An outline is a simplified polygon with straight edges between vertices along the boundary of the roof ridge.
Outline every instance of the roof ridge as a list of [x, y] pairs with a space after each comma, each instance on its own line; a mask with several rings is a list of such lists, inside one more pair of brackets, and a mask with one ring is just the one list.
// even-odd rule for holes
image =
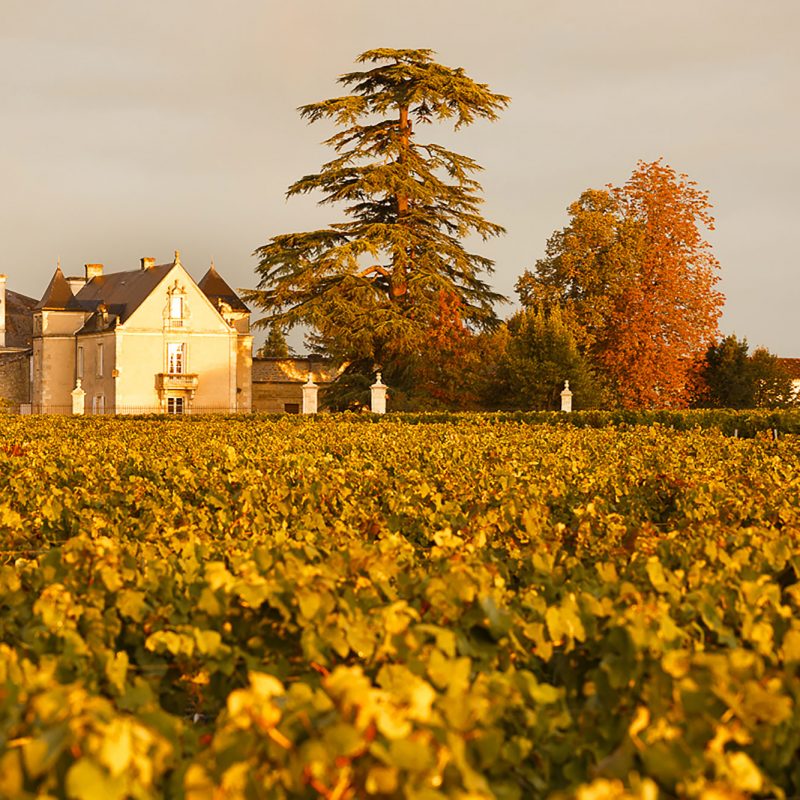
[[76, 300], [86, 312], [93, 313], [101, 303], [110, 309], [114, 307], [121, 323], [126, 321], [155, 289], [174, 267], [174, 262], [142, 269], [109, 273], [96, 277], [85, 283], [77, 293]]

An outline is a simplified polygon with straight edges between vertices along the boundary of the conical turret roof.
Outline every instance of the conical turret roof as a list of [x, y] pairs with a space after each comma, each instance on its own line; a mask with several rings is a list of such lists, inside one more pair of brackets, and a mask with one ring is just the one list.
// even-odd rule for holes
[[219, 274], [216, 270], [212, 260], [210, 268], [200, 281], [198, 285], [201, 290], [208, 298], [217, 309], [222, 302], [226, 303], [232, 310], [236, 311], [249, 312], [249, 308], [243, 302], [234, 291]]
[[59, 265], [56, 269], [54, 274], [42, 298], [36, 306], [36, 310], [81, 310]]

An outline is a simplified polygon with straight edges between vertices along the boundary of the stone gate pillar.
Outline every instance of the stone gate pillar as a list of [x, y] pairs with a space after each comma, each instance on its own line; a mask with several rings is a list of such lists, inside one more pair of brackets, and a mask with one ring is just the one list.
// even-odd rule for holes
[[312, 372], [309, 372], [307, 381], [302, 387], [302, 414], [316, 414], [318, 411], [318, 385], [313, 382]]
[[386, 414], [386, 397], [388, 387], [382, 383], [381, 374], [379, 371], [376, 377], [376, 383], [370, 387], [371, 393], [371, 412], [378, 414]]
[[564, 390], [560, 393], [561, 399], [561, 410], [564, 412], [572, 412], [572, 404], [573, 392], [569, 388], [569, 381], [565, 380]]
[[86, 392], [82, 388], [82, 382], [79, 377], [76, 381], [76, 387], [71, 391], [72, 403], [72, 415], [83, 415], [85, 412], [85, 398]]

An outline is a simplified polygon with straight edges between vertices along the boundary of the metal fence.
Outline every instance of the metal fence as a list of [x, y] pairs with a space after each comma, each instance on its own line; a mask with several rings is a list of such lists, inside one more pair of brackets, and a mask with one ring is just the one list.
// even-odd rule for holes
[[[240, 410], [216, 406], [212, 407], [200, 406], [184, 407], [182, 411], [168, 411], [165, 407], [157, 406], [119, 406], [97, 410], [87, 408], [82, 416], [126, 416], [165, 415], [171, 416], [248, 414], [254, 412], [247, 410]], [[24, 404], [20, 406], [12, 406], [5, 409], [9, 413], [23, 415], [42, 415], [73, 416], [73, 410], [71, 405], [38, 405]]]

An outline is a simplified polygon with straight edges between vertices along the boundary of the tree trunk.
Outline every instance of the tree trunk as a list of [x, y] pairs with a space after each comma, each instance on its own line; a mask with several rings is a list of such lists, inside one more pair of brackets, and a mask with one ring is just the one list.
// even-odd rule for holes
[[[403, 254], [404, 257], [399, 258], [396, 252], [393, 261], [393, 267], [391, 279], [391, 295], [393, 300], [407, 294], [407, 270], [404, 261], [408, 254]], [[399, 107], [399, 117], [400, 149], [398, 161], [402, 165], [406, 160], [406, 153], [410, 144], [411, 128], [408, 105]], [[398, 217], [398, 223], [402, 224], [403, 217], [407, 214], [409, 206], [408, 196], [402, 193], [397, 193], [396, 198]]]

